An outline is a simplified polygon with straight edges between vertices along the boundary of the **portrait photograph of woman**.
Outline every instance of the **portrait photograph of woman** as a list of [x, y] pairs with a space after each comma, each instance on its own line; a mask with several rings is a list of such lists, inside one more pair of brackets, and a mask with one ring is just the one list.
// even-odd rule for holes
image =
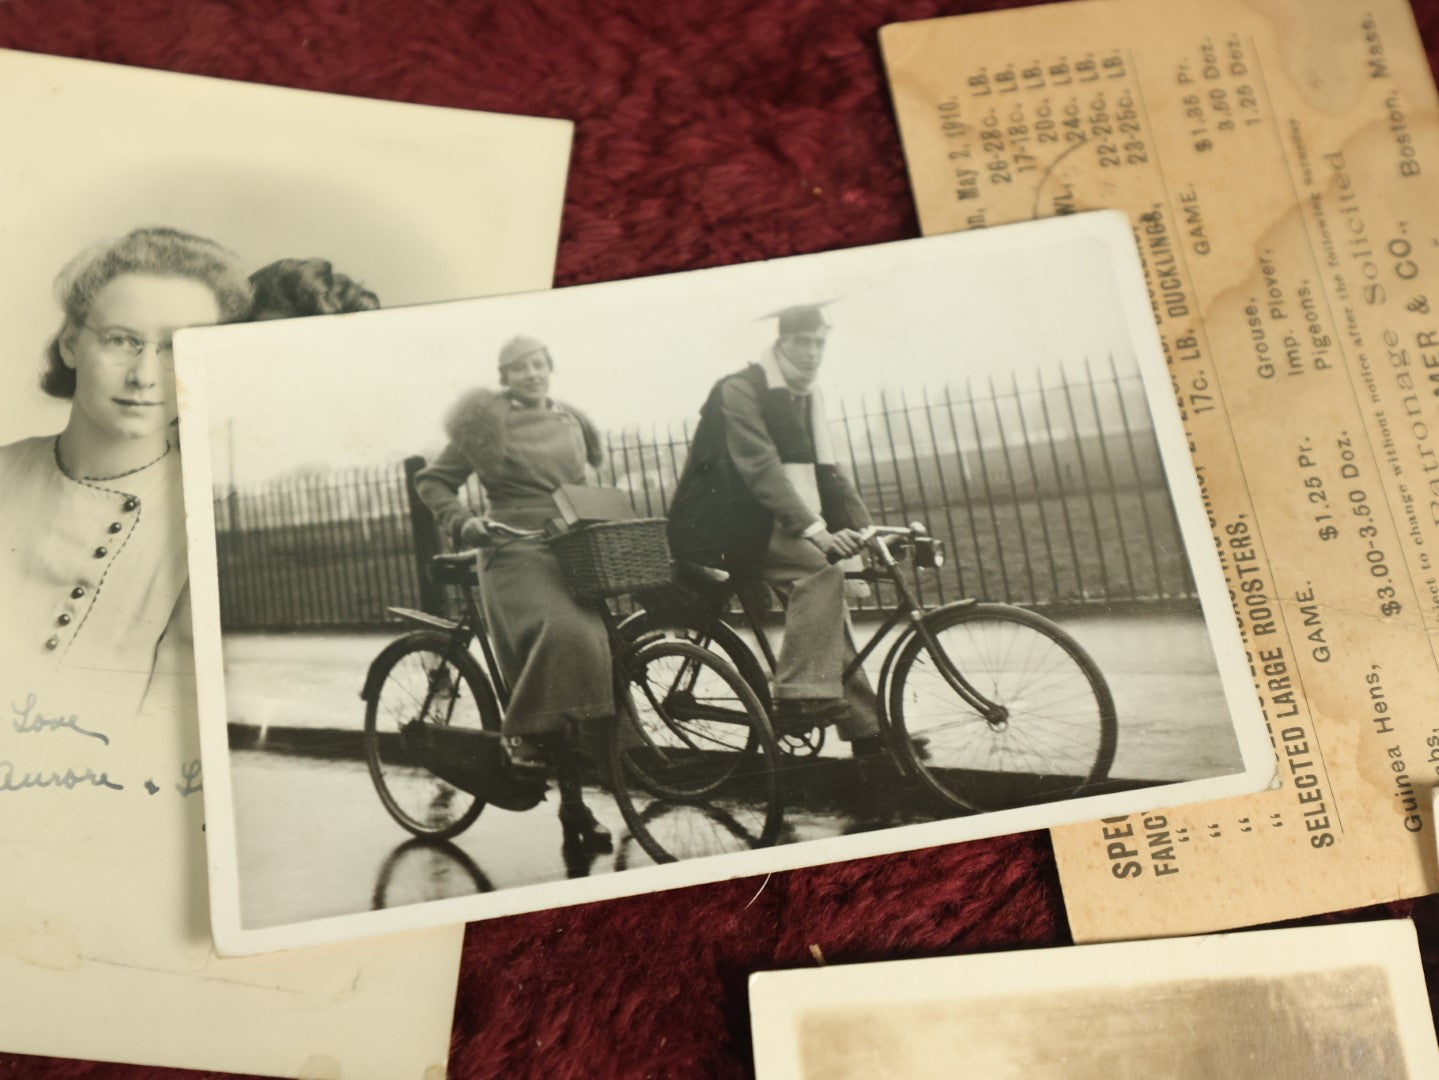
[[[379, 1075], [411, 1075], [444, 1058], [457, 959], [456, 937], [425, 935], [405, 955], [379, 948], [343, 958], [283, 958], [236, 973], [214, 952], [206, 910], [204, 808], [195, 701], [192, 593], [180, 475], [188, 441], [177, 418], [187, 388], [175, 380], [174, 336], [184, 328], [346, 313], [550, 285], [572, 126], [568, 123], [368, 101], [0, 50], [0, 142], [0, 317], [7, 328], [0, 363], [0, 628], [0, 921], [24, 931], [25, 947], [0, 951], [0, 982], [7, 986], [0, 1050], [258, 1073], [289, 1072], [298, 1045], [332, 1050], [348, 1072], [359, 1057]], [[396, 1004], [385, 987], [294, 1016], [294, 995], [350, 987], [363, 964], [393, 963], [406, 997], [437, 1018], [377, 1047], [357, 1018]], [[233, 1024], [237, 1010], [266, 1030], [262, 1041]], [[104, 1012], [111, 1024], [75, 1024], [76, 1012]]]
[[60, 328], [46, 350], [43, 392], [71, 405], [64, 427], [58, 434], [35, 436], [0, 447], [0, 487], [10, 511], [0, 521], [0, 588], [9, 604], [0, 650], [35, 668], [50, 664], [104, 680], [114, 716], [133, 712], [157, 668], [181, 672], [191, 651], [172, 340], [177, 328], [237, 321], [250, 314], [251, 290], [236, 255], [210, 240], [169, 228], [147, 228], [80, 253], [62, 272], [55, 285], [62, 309]]
[[[10, 615], [0, 630], [0, 675], [22, 700], [35, 691], [38, 711], [74, 712], [58, 695], [76, 694], [117, 720], [133, 714], [145, 698], [154, 672], [184, 673], [190, 658], [183, 519], [178, 490], [180, 452], [171, 338], [181, 327], [347, 312], [548, 284], [561, 194], [569, 125], [447, 112], [409, 134], [410, 151], [376, 160], [366, 141], [380, 126], [403, 127], [404, 107], [314, 96], [296, 101], [271, 88], [242, 88], [212, 80], [188, 80], [184, 94], [168, 92], [172, 75], [126, 71], [118, 92], [112, 68], [5, 53], [4, 75], [23, 98], [28, 84], [67, 74], [43, 108], [16, 110], [3, 123], [8, 145], [35, 148], [0, 165], [0, 190], [6, 195], [4, 256], [0, 256], [0, 310], [12, 330], [0, 377], [0, 494], [17, 510], [0, 525], [0, 582]], [[471, 167], [429, 168], [444, 124], [456, 131], [518, 135], [502, 159], [478, 140]], [[126, 136], [120, 118], [143, 109], [166, 136], [142, 149]], [[499, 259], [472, 257], [449, 241], [457, 228], [471, 232], [475, 251], [493, 248]], [[509, 232], [533, 241], [503, 247]], [[79, 123], [85, 138], [58, 137]], [[46, 161], [44, 171], [24, 166], [29, 157]], [[395, 196], [424, 190], [425, 199]]]

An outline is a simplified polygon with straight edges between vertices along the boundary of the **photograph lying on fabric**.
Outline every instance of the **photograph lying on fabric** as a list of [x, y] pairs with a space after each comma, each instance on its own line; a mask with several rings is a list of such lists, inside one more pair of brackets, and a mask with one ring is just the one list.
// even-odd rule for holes
[[[986, 836], [1258, 789], [1275, 767], [1178, 416], [1132, 237], [1122, 214], [1097, 215], [538, 294], [321, 319], [185, 331], [177, 337], [216, 941], [236, 953], [514, 912]], [[1116, 840], [1116, 865], [1149, 854], [1131, 837]]]
[[572, 128], [569, 123], [377, 102], [0, 50], [0, 313], [11, 345], [0, 378], [0, 701], [0, 1050], [253, 1074], [341, 1071], [348, 1077], [419, 1077], [446, 1063], [461, 935], [451, 930], [237, 963], [217, 956], [209, 931], [203, 802], [172, 336], [177, 327], [316, 314], [547, 287], [552, 277]]
[[1176, 1080], [1305, 1078], [1309, 1080], [1412, 1080], [1439, 1075], [1439, 1058], [1414, 923], [1399, 920], [760, 973], [750, 977], [750, 1004], [756, 1073], [759, 1080], [943, 1080], [960, 1075], [1008, 1080]]

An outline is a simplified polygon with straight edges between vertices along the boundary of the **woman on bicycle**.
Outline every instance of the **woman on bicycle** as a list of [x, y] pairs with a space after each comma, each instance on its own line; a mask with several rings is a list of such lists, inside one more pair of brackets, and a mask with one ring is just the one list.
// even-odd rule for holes
[[[499, 356], [499, 390], [479, 389], [465, 394], [446, 415], [445, 429], [450, 441], [441, 454], [414, 478], [417, 492], [433, 513], [440, 528], [459, 548], [486, 547], [479, 560], [481, 602], [502, 671], [512, 690], [503, 722], [504, 745], [514, 769], [538, 776], [555, 766], [562, 796], [559, 811], [567, 846], [609, 847], [609, 833], [583, 802], [571, 724], [604, 718], [614, 713], [612, 676], [607, 634], [598, 614], [572, 598], [550, 547], [537, 540], [491, 542], [485, 518], [520, 529], [541, 529], [558, 514], [552, 493], [561, 485], [587, 483], [586, 466], [599, 466], [602, 451], [596, 429], [579, 411], [548, 396], [554, 361], [543, 342], [521, 335], [504, 344]], [[479, 477], [485, 503], [476, 510], [459, 497], [471, 474]]]
[[248, 315], [252, 294], [235, 255], [210, 240], [169, 228], [142, 228], [86, 251], [64, 268], [55, 285], [64, 318], [47, 351], [41, 386], [47, 394], [70, 402], [68, 421], [61, 433], [25, 439], [0, 448], [0, 593], [6, 604], [0, 633], [0, 672], [28, 681], [54, 670], [58, 691], [70, 700], [79, 688], [104, 695], [104, 714], [120, 720], [138, 709], [156, 671], [186, 671], [192, 666], [184, 511], [181, 496], [172, 336], [181, 327], [237, 321]]

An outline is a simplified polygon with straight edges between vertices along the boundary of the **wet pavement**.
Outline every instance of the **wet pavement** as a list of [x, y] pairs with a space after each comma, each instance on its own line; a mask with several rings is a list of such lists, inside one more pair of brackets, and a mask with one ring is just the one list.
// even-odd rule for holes
[[[557, 815], [558, 799], [552, 784], [545, 801], [521, 813], [485, 805], [475, 822], [449, 842], [417, 841], [387, 814], [365, 764], [354, 759], [240, 750], [231, 755], [242, 919], [248, 929], [626, 870], [654, 864], [607, 790], [586, 784], [584, 801], [612, 834], [612, 850], [583, 852], [566, 848]], [[916, 779], [901, 777], [874, 763], [824, 756], [785, 760], [778, 770], [733, 774], [720, 798], [695, 806], [653, 799], [631, 784], [630, 799], [650, 843], [679, 858], [747, 850], [770, 843], [789, 844], [926, 821], [961, 811], [939, 805]], [[393, 767], [384, 774], [390, 791], [412, 814], [415, 807], [440, 806], [446, 822], [458, 818], [473, 800], [419, 768]], [[1001, 805], [1045, 802], [1040, 779], [966, 773], [968, 789]], [[1134, 782], [1111, 781], [1090, 791], [1134, 788]]]
[[[418, 843], [385, 811], [364, 761], [361, 731], [365, 709], [358, 693], [368, 664], [393, 634], [290, 634], [225, 636], [235, 826], [243, 923], [255, 928], [623, 870], [652, 862], [608, 794], [591, 783], [585, 801], [613, 835], [613, 850], [578, 854], [563, 847], [556, 793], [533, 809], [518, 814], [487, 805], [472, 825], [448, 843]], [[1118, 752], [1107, 789], [1229, 773], [1238, 760], [1221, 686], [1202, 656], [1207, 647], [1202, 620], [1164, 616], [1090, 617], [1065, 624], [1102, 667], [1114, 692], [1119, 720]], [[787, 765], [780, 775], [784, 813], [778, 834], [752, 791], [730, 796], [728, 805], [681, 807], [638, 799], [637, 815], [654, 842], [680, 856], [751, 847], [766, 828], [773, 843], [792, 843], [935, 817], [936, 805], [916, 783], [900, 782], [876, 806], [875, 785], [847, 758], [847, 745], [832, 736], [816, 757]], [[427, 811], [448, 799], [433, 800], [433, 774], [400, 769], [391, 792]], [[994, 790], [1003, 805], [1044, 801], [1047, 795], [1010, 775]], [[984, 783], [989, 774], [967, 772], [967, 784]]]
[[[231, 755], [242, 915], [246, 927], [262, 927], [626, 869], [653, 863], [629, 832], [613, 799], [597, 788], [586, 788], [586, 802], [614, 836], [612, 853], [575, 854], [564, 851], [555, 793], [531, 811], [514, 813], [487, 806], [473, 825], [452, 841], [438, 844], [416, 842], [386, 813], [362, 761], [300, 757], [241, 750]], [[794, 842], [838, 835], [866, 824], [853, 808], [834, 799], [826, 805], [785, 810], [783, 842]], [[651, 827], [661, 838], [694, 825], [694, 809], [657, 809], [648, 816]], [[722, 828], [736, 818], [717, 808]], [[737, 845], [749, 839], [738, 829]]]
[[[1091, 654], [1105, 674], [1115, 699], [1120, 735], [1111, 776], [1138, 779], [1187, 780], [1223, 774], [1238, 768], [1239, 756], [1223, 688], [1216, 673], [1203, 621], [1195, 614], [1160, 612], [1140, 615], [1095, 614], [1057, 619]], [[359, 694], [368, 665], [396, 633], [381, 633], [226, 634], [224, 641], [228, 715], [233, 726], [244, 731], [234, 745], [306, 752], [306, 731], [323, 742], [326, 730], [359, 736], [365, 710]], [[872, 682], [877, 682], [881, 648], [867, 666]], [[831, 738], [824, 755], [843, 754], [843, 743]], [[873, 627], [862, 620], [856, 634], [865, 637]]]

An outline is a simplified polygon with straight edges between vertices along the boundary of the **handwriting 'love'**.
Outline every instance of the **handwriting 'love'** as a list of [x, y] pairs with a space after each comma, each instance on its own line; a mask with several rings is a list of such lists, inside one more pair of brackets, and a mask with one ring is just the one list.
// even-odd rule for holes
[[[98, 770], [92, 766], [70, 765], [60, 768], [28, 768], [11, 760], [0, 760], [0, 794], [48, 789], [70, 791], [82, 788], [123, 791], [127, 786], [111, 777], [108, 770]], [[26, 735], [66, 732], [97, 740], [107, 748], [111, 740], [105, 733], [82, 726], [78, 715], [48, 715], [40, 710], [37, 693], [29, 692], [22, 702], [11, 701], [11, 726], [16, 733]], [[203, 791], [200, 760], [193, 759], [179, 766], [180, 779], [173, 787], [183, 798]], [[162, 789], [148, 779], [143, 787], [151, 796]]]
[[81, 726], [76, 715], [64, 716], [47, 716], [36, 710], [37, 694], [30, 692], [23, 705], [12, 703], [13, 716], [12, 725], [15, 731], [22, 734], [54, 731], [69, 730], [86, 737], [94, 738], [109, 746], [110, 739], [105, 734], [87, 729]]

